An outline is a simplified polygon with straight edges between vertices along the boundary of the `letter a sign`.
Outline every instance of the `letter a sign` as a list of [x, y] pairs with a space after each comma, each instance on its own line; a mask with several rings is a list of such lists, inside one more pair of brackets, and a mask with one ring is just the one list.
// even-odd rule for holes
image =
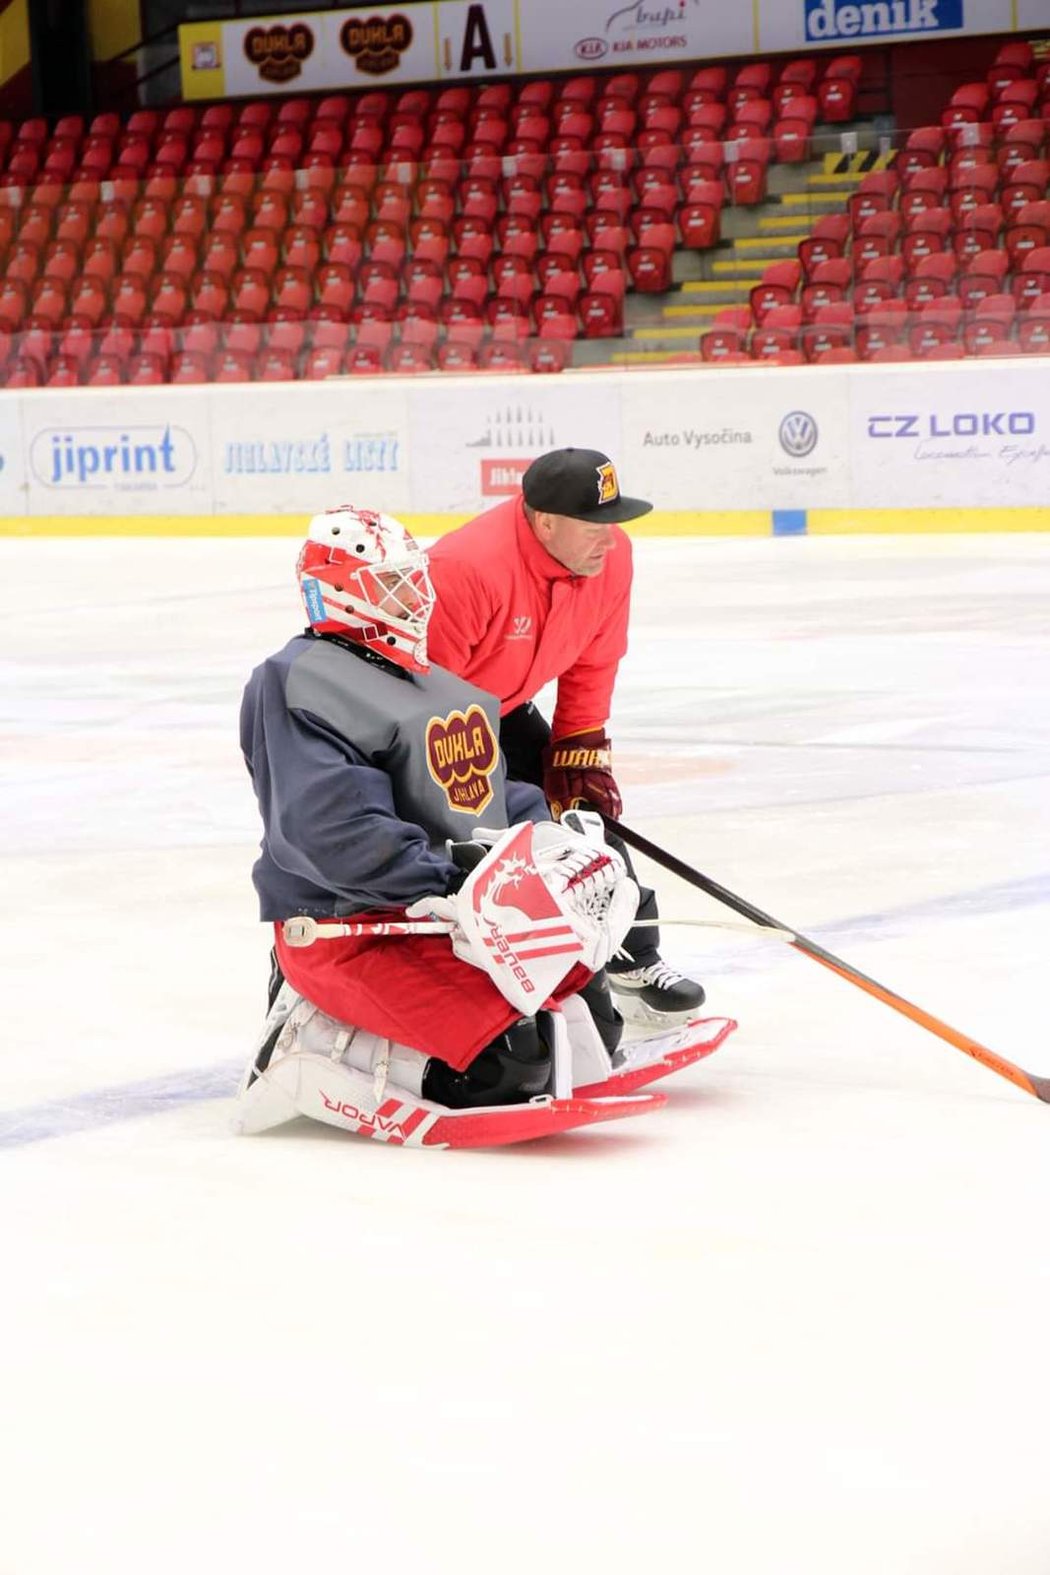
[[520, 69], [514, 21], [515, 0], [444, 0], [439, 9], [440, 35], [439, 68], [441, 79], [487, 76]]

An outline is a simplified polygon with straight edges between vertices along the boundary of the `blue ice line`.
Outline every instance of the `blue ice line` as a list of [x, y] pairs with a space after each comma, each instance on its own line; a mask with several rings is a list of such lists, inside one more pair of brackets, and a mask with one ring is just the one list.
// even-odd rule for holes
[[[0, 1113], [0, 1149], [13, 1148], [161, 1113], [190, 1104], [233, 1097], [244, 1062], [224, 1062], [214, 1066], [86, 1092], [63, 1099]], [[825, 943], [837, 936], [847, 936], [852, 940], [883, 933], [915, 920], [1000, 914], [1050, 902], [1050, 872], [1020, 879], [819, 926], [820, 935]]]
[[244, 1062], [225, 1062], [213, 1066], [127, 1084], [92, 1090], [70, 1097], [0, 1113], [0, 1149], [18, 1147], [51, 1138], [66, 1136], [120, 1122], [161, 1113], [187, 1104], [232, 1097], [236, 1090]]

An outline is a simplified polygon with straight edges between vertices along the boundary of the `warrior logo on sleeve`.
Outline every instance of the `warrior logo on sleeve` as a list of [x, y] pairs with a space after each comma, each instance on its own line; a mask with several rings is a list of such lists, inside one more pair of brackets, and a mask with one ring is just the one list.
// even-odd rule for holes
[[466, 712], [454, 710], [444, 717], [432, 717], [427, 725], [425, 747], [428, 772], [444, 791], [451, 810], [480, 816], [491, 802], [494, 794], [492, 776], [498, 762], [498, 747], [487, 717], [479, 706], [471, 705]]

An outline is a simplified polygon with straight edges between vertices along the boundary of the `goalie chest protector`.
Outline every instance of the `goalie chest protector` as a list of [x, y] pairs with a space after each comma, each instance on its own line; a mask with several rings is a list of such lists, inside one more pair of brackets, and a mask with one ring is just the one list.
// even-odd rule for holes
[[304, 648], [289, 669], [285, 698], [290, 709], [307, 711], [344, 739], [354, 750], [389, 776], [398, 817], [425, 828], [435, 851], [441, 849], [446, 838], [467, 839], [478, 825], [506, 828], [505, 775], [498, 742], [499, 704], [495, 697], [435, 665], [424, 674], [393, 672], [357, 656], [333, 641], [303, 637]]

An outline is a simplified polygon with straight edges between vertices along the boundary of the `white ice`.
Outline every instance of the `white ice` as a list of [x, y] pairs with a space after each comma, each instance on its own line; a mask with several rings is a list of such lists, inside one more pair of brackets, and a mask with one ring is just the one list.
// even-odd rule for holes
[[[518, 1150], [416, 1154], [302, 1124], [253, 1140], [230, 1136], [228, 1095], [261, 1015], [267, 947], [249, 882], [257, 822], [236, 739], [237, 699], [250, 667], [300, 625], [287, 540], [0, 542], [3, 779], [0, 1354], [0, 1572], [7, 1575], [329, 1572], [709, 1571], [730, 1575], [1039, 1575], [1050, 1572], [1050, 1109], [794, 950], [727, 931], [669, 928], [664, 953], [706, 981], [711, 1012], [737, 1017], [740, 1030], [718, 1054], [670, 1083], [662, 1114]], [[742, 896], [1031, 1072], [1050, 1075], [1045, 983], [1050, 919], [1050, 536], [640, 542], [632, 640], [611, 726], [630, 824]], [[657, 874], [666, 915], [734, 919], [689, 886]]]

